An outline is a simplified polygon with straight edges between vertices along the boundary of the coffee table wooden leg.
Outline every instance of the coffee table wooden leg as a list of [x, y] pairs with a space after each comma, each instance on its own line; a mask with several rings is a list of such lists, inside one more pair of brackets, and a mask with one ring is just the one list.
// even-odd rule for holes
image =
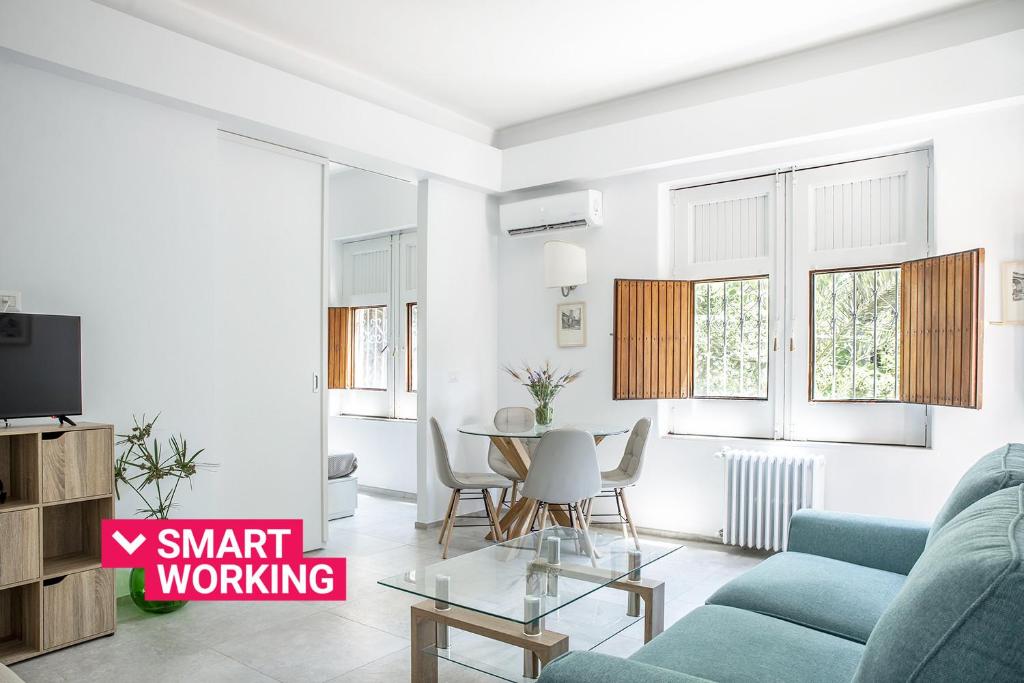
[[411, 683], [435, 683], [438, 679], [438, 662], [436, 656], [424, 653], [424, 649], [436, 645], [437, 622], [425, 617], [413, 609], [411, 616], [411, 641], [410, 645], [411, 667]]
[[466, 631], [520, 648], [524, 650], [524, 663], [537, 673], [546, 665], [569, 649], [569, 639], [567, 635], [541, 629], [534, 635], [526, 635], [523, 624], [453, 606], [443, 610], [438, 609], [432, 599], [411, 606], [412, 632], [411, 654], [412, 660], [411, 681], [415, 683], [422, 681], [433, 683], [437, 682], [437, 658], [429, 654], [424, 654], [422, 650], [436, 644], [436, 628], [438, 624], [462, 631]]
[[644, 601], [644, 643], [648, 642], [664, 631], [664, 583], [655, 583], [650, 590], [640, 594]]

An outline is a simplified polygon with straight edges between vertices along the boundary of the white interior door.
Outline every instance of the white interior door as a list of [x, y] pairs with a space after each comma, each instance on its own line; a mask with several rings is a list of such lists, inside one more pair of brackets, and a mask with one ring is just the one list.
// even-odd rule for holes
[[215, 275], [218, 318], [216, 334], [219, 363], [216, 378], [218, 413], [224, 439], [208, 451], [210, 462], [218, 462], [225, 517], [303, 519], [305, 550], [323, 547], [324, 440], [319, 378], [323, 376], [323, 165], [315, 159], [223, 134], [219, 140], [220, 218], [217, 245], [218, 257], [231, 265], [222, 269], [232, 277]]

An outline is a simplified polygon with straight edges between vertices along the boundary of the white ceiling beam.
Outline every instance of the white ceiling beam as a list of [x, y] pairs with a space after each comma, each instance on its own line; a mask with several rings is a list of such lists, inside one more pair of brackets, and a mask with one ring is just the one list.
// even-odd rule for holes
[[816, 137], [842, 135], [857, 129], [1008, 99], [1024, 95], [1024, 29], [910, 57], [768, 90], [732, 97], [504, 149], [503, 161], [503, 189], [508, 191], [570, 180], [598, 178], [788, 144]]
[[0, 49], [19, 61], [205, 115], [230, 130], [293, 146], [343, 162], [406, 178], [437, 176], [489, 191], [500, 188], [501, 152], [494, 147], [184, 36], [87, 0], [3, 0], [0, 4]]

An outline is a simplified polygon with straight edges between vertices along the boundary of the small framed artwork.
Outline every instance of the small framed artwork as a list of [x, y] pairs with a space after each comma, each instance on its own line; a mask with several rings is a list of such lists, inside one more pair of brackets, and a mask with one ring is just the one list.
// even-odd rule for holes
[[1024, 261], [1007, 261], [1002, 264], [1001, 276], [1002, 300], [1002, 315], [1004, 323], [1024, 324]]
[[586, 345], [586, 310], [584, 302], [569, 302], [557, 305], [557, 342], [559, 347], [581, 347]]

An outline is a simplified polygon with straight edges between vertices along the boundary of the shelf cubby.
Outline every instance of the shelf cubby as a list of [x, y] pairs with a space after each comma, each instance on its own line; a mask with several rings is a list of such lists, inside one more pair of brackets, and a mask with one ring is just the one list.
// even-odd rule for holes
[[32, 506], [39, 502], [40, 489], [39, 466], [39, 437], [35, 434], [26, 434], [4, 435], [0, 432], [0, 480], [6, 493], [5, 501], [0, 504], [0, 512]]
[[55, 577], [99, 567], [101, 563], [101, 520], [113, 517], [113, 506], [111, 498], [102, 498], [42, 507], [43, 569], [43, 579]]
[[0, 590], [0, 661], [11, 663], [37, 655], [41, 653], [40, 602], [40, 586], [38, 582]]

